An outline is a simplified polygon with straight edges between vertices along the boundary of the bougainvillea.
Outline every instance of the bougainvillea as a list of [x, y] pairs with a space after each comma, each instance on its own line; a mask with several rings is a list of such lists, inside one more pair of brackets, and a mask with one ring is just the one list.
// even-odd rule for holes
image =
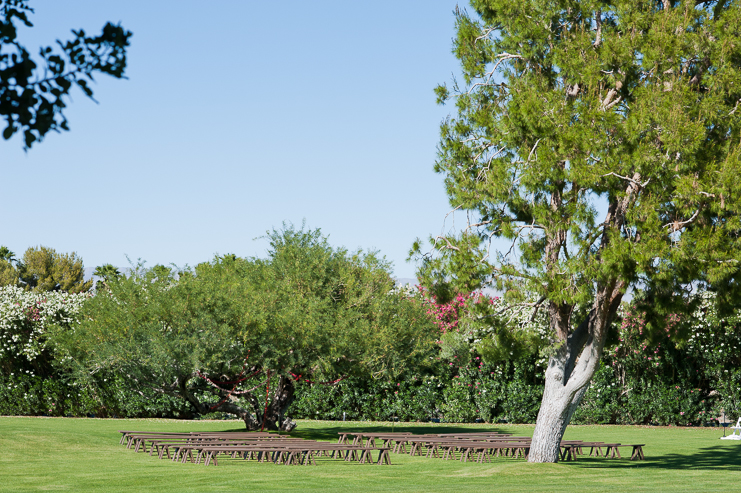
[[483, 295], [479, 293], [457, 294], [453, 299], [446, 303], [438, 303], [434, 295], [431, 295], [425, 287], [421, 286], [416, 286], [423, 296], [424, 302], [427, 309], [427, 314], [433, 316], [435, 325], [439, 328], [442, 334], [455, 330], [459, 331], [460, 318], [463, 316], [467, 302], [471, 300], [478, 302], [484, 299]]

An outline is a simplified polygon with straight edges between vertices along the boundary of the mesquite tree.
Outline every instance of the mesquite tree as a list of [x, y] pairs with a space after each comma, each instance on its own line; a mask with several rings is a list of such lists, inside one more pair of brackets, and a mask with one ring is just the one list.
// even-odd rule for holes
[[293, 422], [284, 414], [294, 397], [294, 387], [297, 380], [331, 384], [349, 376], [394, 377], [411, 365], [428, 361], [435, 350], [433, 325], [420, 300], [410, 298], [406, 293], [395, 290], [387, 262], [373, 253], [353, 253], [331, 247], [319, 231], [286, 229], [268, 234], [271, 245], [267, 259], [242, 259], [229, 254], [175, 275], [167, 268], [139, 269], [131, 275], [112, 276], [84, 308], [80, 324], [74, 331], [59, 330], [56, 335], [57, 346], [66, 351], [82, 377], [100, 371], [112, 371], [127, 378], [133, 387], [143, 386], [187, 400], [197, 413], [224, 412], [239, 415], [249, 429], [291, 429]]
[[436, 88], [440, 102], [454, 100], [457, 114], [443, 122], [436, 171], [444, 174], [451, 205], [470, 214], [467, 229], [457, 236], [438, 239], [440, 258], [460, 271], [470, 267], [475, 276], [505, 292], [515, 302], [534, 295], [536, 302], [522, 303], [523, 309], [547, 311], [552, 338], [544, 395], [533, 438], [530, 462], [556, 462], [559, 442], [596, 369], [616, 310], [630, 287], [641, 287], [655, 312], [670, 303], [680, 307], [699, 286], [717, 290], [719, 299], [732, 300], [736, 293], [741, 245], [739, 241], [741, 104], [741, 8], [738, 1], [546, 0], [471, 0], [475, 14], [458, 11], [454, 52], [461, 62], [464, 82]]

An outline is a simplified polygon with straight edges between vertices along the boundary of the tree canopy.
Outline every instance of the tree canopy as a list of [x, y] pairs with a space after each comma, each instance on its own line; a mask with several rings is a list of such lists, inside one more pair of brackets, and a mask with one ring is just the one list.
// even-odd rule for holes
[[[733, 300], [739, 293], [738, 273], [741, 254], [739, 239], [741, 110], [741, 7], [737, 1], [617, 1], [471, 0], [475, 13], [456, 12], [457, 35], [452, 49], [461, 62], [463, 82], [436, 88], [439, 102], [454, 101], [457, 114], [443, 122], [436, 171], [444, 174], [451, 206], [469, 213], [469, 223], [461, 235], [437, 239], [439, 256], [422, 265], [428, 276], [447, 267], [442, 282], [494, 286], [525, 310], [547, 310], [553, 350], [546, 373], [546, 386], [529, 460], [554, 462], [558, 457], [558, 443], [597, 366], [616, 310], [629, 287], [644, 289], [648, 307], [657, 315], [686, 306], [698, 288], [714, 289], [720, 302]], [[508, 243], [500, 251], [490, 248], [492, 240]]]
[[14, 285], [18, 283], [18, 274], [16, 266], [17, 260], [15, 257], [15, 253], [11, 251], [5, 246], [0, 246], [0, 286]]
[[92, 286], [92, 280], [84, 281], [84, 265], [82, 260], [75, 252], [69, 253], [57, 253], [55, 249], [44, 246], [32, 247], [26, 250], [21, 260], [15, 259], [15, 254], [4, 246], [0, 246], [0, 286], [18, 286], [27, 290], [42, 291], [61, 291], [73, 293], [87, 292]]
[[292, 424], [284, 414], [293, 397], [296, 380], [331, 384], [354, 374], [379, 378], [397, 375], [410, 365], [425, 364], [435, 349], [435, 330], [421, 303], [396, 289], [387, 263], [374, 252], [351, 252], [331, 247], [319, 231], [306, 231], [291, 227], [269, 233], [270, 248], [266, 260], [225, 255], [176, 274], [167, 269], [144, 269], [107, 279], [107, 287], [84, 305], [81, 323], [74, 332], [62, 330], [57, 334], [59, 343], [79, 365], [78, 372], [89, 375], [103, 369], [127, 376], [133, 386], [145, 386], [187, 400], [198, 413], [225, 412], [239, 415], [250, 429], [262, 427], [291, 429]]
[[18, 39], [17, 23], [32, 28], [29, 14], [34, 13], [26, 0], [0, 0], [0, 114], [7, 124], [2, 134], [6, 140], [17, 132], [23, 132], [24, 149], [30, 149], [35, 142], [40, 141], [50, 131], [70, 130], [63, 112], [72, 87], [77, 86], [88, 97], [93, 98], [93, 92], [89, 84], [97, 72], [122, 79], [126, 66], [126, 51], [132, 33], [119, 26], [107, 22], [99, 36], [88, 36], [82, 29], [73, 32], [74, 38], [65, 42], [57, 40], [58, 49], [48, 46], [40, 48], [39, 55], [42, 65], [37, 63]]

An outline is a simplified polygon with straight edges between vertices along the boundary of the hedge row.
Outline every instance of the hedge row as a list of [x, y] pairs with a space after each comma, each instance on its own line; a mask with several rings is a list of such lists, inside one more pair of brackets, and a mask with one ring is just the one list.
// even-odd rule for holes
[[[623, 312], [616, 331], [617, 338], [604, 352], [601, 364], [572, 422], [576, 423], [690, 425], [713, 424], [723, 410], [731, 418], [741, 416], [741, 317], [717, 317], [709, 297], [692, 316], [658, 334], [648, 331], [640, 313]], [[298, 384], [295, 400], [289, 410], [289, 417], [330, 419], [468, 422], [472, 421], [530, 423], [536, 419], [543, 389], [544, 359], [532, 354], [494, 364], [485, 362], [473, 347], [446, 358], [440, 357], [435, 364], [418, 374], [407, 374], [395, 381], [356, 378], [342, 381], [335, 385]], [[0, 293], [5, 297], [0, 325], [0, 415], [21, 415], [155, 417], [193, 418], [198, 416], [187, 402], [134, 385], [130, 378], [121, 375], [98, 374], [86, 382], [77, 382], [68, 377], [44, 343], [43, 328], [47, 321], [72, 325], [76, 311], [84, 299], [64, 294], [46, 293], [42, 301], [8, 288], [1, 288]]]

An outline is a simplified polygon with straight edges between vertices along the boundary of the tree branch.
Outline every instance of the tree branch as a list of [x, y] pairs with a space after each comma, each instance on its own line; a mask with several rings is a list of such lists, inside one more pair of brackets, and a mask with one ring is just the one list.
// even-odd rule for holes
[[688, 220], [682, 221], [675, 221], [671, 223], [666, 224], [662, 227], [667, 228], [671, 228], [670, 234], [671, 233], [678, 231], [685, 226], [694, 222], [703, 208], [704, 202]]
[[601, 11], [599, 8], [595, 14], [596, 34], [596, 38], [593, 44], [594, 48], [599, 47], [602, 41], [602, 28]]

